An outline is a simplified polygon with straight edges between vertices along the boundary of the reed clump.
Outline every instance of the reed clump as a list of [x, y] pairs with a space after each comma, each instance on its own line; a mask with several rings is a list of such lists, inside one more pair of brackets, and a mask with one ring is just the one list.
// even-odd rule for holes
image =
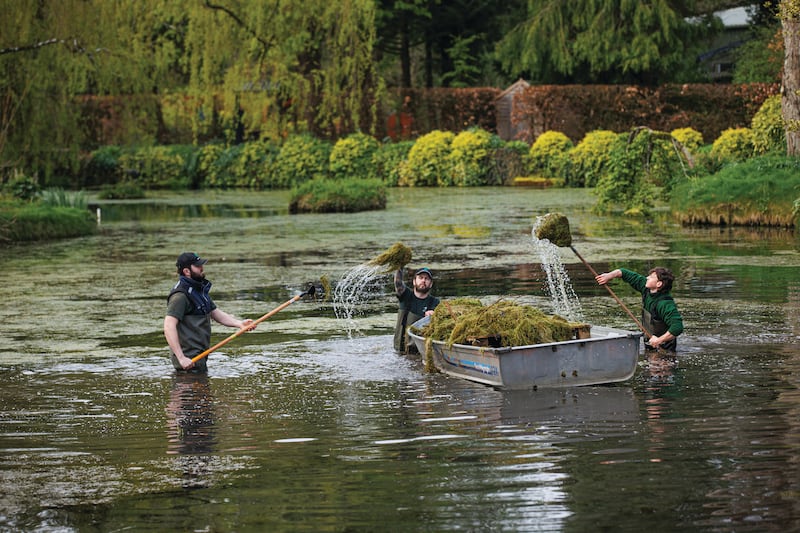
[[558, 247], [567, 247], [571, 245], [572, 241], [568, 218], [564, 215], [560, 213], [548, 213], [542, 217], [542, 220], [536, 231], [536, 237], [541, 240], [546, 239]]
[[369, 264], [377, 266], [386, 266], [388, 273], [399, 269], [410, 263], [412, 259], [412, 250], [401, 242], [397, 242], [369, 262]]
[[488, 340], [489, 346], [496, 347], [525, 346], [544, 343], [559, 342], [574, 339], [578, 330], [589, 328], [586, 324], [571, 322], [558, 315], [548, 315], [539, 309], [531, 306], [521, 305], [505, 300], [500, 300], [490, 305], [484, 306], [479, 300], [470, 298], [458, 298], [453, 300], [443, 301], [435, 310], [428, 325], [419, 330], [419, 334], [430, 339], [442, 341], [448, 345], [459, 344], [479, 344]]

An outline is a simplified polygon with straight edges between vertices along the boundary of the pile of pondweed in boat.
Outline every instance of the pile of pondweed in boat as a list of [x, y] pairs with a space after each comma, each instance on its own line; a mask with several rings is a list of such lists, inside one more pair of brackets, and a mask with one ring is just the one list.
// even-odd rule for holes
[[443, 341], [447, 344], [483, 344], [494, 347], [521, 346], [570, 340], [575, 338], [578, 331], [588, 331], [588, 325], [581, 323], [571, 322], [558, 315], [548, 315], [539, 309], [531, 306], [516, 304], [507, 300], [500, 300], [489, 305], [483, 305], [479, 300], [470, 298], [459, 298], [442, 301], [431, 317], [430, 323], [415, 333], [429, 339]]

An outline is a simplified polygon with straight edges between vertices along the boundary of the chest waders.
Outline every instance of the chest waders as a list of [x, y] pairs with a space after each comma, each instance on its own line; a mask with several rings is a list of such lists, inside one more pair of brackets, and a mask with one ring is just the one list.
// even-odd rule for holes
[[[650, 312], [645, 305], [646, 295], [644, 292], [642, 295], [642, 322], [652, 335], [658, 337], [662, 335], [668, 331], [668, 325], [656, 314]], [[665, 342], [660, 345], [660, 348], [669, 351], [676, 351], [677, 343], [677, 339], [672, 339], [672, 340]], [[653, 301], [651, 306], [655, 312], [657, 301]], [[668, 299], [672, 300], [671, 296], [667, 296], [662, 299]]]
[[406, 331], [409, 324], [412, 324], [424, 317], [415, 314], [408, 310], [401, 309], [398, 313], [394, 339], [394, 347], [399, 353], [413, 354], [418, 353], [415, 345], [411, 343]]

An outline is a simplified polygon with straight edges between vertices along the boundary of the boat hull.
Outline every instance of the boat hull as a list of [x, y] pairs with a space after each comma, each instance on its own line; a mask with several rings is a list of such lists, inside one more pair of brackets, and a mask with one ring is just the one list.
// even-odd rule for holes
[[436, 369], [443, 373], [499, 388], [512, 390], [593, 385], [626, 381], [634, 375], [639, 357], [641, 333], [599, 326], [592, 326], [590, 338], [526, 346], [496, 348], [456, 344], [448, 346], [445, 342], [432, 340], [430, 344], [431, 354], [426, 354], [426, 339], [415, 332], [428, 324], [428, 316], [410, 326], [408, 334], [423, 357], [429, 357]]

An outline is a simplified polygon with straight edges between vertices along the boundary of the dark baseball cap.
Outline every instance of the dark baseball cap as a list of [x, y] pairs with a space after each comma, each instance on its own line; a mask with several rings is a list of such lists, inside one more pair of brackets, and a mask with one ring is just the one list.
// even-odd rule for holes
[[200, 266], [205, 264], [208, 261], [199, 257], [196, 253], [190, 252], [185, 252], [178, 256], [176, 263], [176, 266], [181, 269], [189, 267], [193, 265]]
[[422, 274], [426, 274], [430, 277], [431, 281], [433, 278], [432, 274], [429, 268], [425, 267], [418, 269], [415, 273], [415, 277]]

